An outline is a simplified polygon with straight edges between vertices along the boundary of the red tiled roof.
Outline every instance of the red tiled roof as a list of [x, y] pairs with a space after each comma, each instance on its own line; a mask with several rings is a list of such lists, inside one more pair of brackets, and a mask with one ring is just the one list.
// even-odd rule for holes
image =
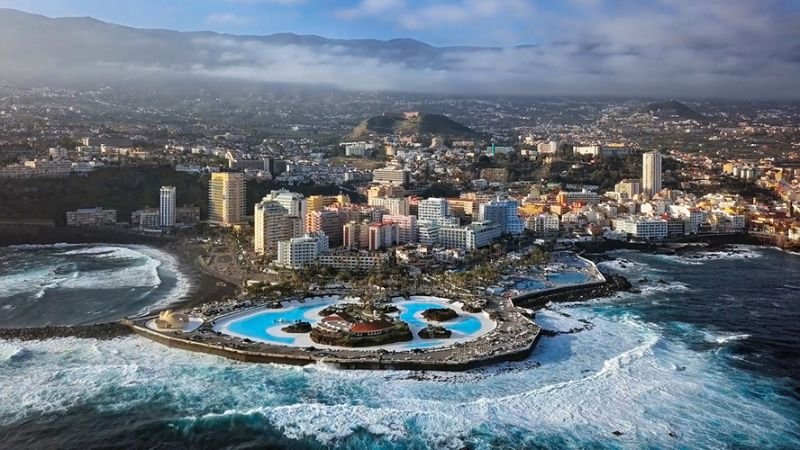
[[350, 331], [354, 333], [365, 333], [377, 331], [381, 331], [389, 328], [392, 326], [390, 323], [382, 321], [377, 321], [375, 322], [370, 322], [356, 323], [351, 327]]

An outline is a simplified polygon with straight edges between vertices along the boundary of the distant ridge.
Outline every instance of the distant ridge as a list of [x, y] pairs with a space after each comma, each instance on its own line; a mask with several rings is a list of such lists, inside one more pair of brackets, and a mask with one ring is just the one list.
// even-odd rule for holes
[[667, 101], [651, 103], [646, 106], [646, 110], [662, 119], [668, 119], [673, 117], [677, 117], [684, 120], [693, 120], [702, 123], [707, 123], [708, 119], [704, 115], [684, 104], [675, 100], [669, 100]]
[[419, 134], [438, 135], [453, 138], [474, 138], [481, 134], [466, 126], [455, 121], [444, 115], [421, 113], [417, 114], [393, 113], [386, 113], [381, 115], [371, 117], [361, 122], [350, 134], [346, 136], [344, 140], [358, 140], [373, 135], [382, 136], [396, 134]]

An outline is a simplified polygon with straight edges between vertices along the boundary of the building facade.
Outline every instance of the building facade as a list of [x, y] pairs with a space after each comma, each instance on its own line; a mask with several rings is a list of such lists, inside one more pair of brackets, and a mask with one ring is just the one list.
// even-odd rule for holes
[[246, 181], [244, 174], [240, 173], [224, 172], [212, 173], [209, 188], [209, 223], [213, 225], [227, 227], [244, 224], [245, 222]]
[[115, 225], [117, 220], [117, 211], [113, 209], [106, 210], [101, 207], [89, 208], [66, 212], [66, 222], [67, 226], [78, 227], [110, 227]]
[[159, 210], [160, 216], [159, 225], [163, 228], [171, 228], [176, 226], [176, 188], [172, 186], [162, 186], [160, 190], [160, 205]]
[[657, 151], [643, 153], [642, 191], [642, 193], [651, 198], [662, 190], [662, 155]]

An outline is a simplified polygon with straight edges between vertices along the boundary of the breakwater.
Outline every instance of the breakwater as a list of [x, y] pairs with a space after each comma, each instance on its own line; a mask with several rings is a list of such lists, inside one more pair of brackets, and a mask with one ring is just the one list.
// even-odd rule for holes
[[252, 345], [236, 347], [219, 343], [205, 342], [159, 333], [135, 324], [132, 329], [135, 333], [169, 347], [190, 351], [210, 354], [248, 363], [268, 363], [303, 366], [313, 364], [323, 364], [341, 369], [360, 370], [401, 370], [424, 371], [464, 371], [504, 362], [525, 360], [531, 353], [540, 339], [540, 330], [537, 330], [533, 338], [525, 345], [508, 351], [461, 360], [450, 360], [433, 356], [428, 359], [415, 353], [365, 352], [355, 355], [350, 352], [341, 352], [341, 356], [330, 352], [302, 349], [282, 349], [273, 347], [271, 351], [250, 349]]
[[512, 301], [515, 306], [531, 309], [541, 309], [551, 302], [557, 303], [562, 302], [572, 302], [586, 300], [593, 298], [604, 297], [612, 295], [617, 292], [630, 290], [633, 287], [627, 279], [619, 275], [604, 275], [605, 281], [600, 281], [571, 286], [560, 287], [523, 294], [512, 298]]
[[18, 340], [23, 341], [44, 340], [57, 338], [74, 337], [78, 338], [107, 340], [129, 335], [133, 334], [131, 328], [124, 323], [109, 323], [74, 326], [50, 326], [30, 328], [4, 328], [0, 329], [0, 339], [7, 340]]

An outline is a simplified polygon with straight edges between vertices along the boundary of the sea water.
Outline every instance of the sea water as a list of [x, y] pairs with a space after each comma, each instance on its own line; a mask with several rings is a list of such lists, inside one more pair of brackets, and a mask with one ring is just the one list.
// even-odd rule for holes
[[751, 257], [720, 255], [698, 260], [623, 252], [612, 255], [617, 259], [599, 264], [603, 269], [625, 274], [640, 291], [582, 303], [554, 305], [537, 313], [536, 321], [557, 335], [543, 338], [529, 359], [462, 373], [336, 370], [322, 364], [305, 367], [249, 364], [173, 349], [136, 337], [102, 341], [69, 338], [35, 342], [0, 342], [0, 430], [5, 448], [84, 448], [101, 447], [134, 448], [374, 448], [385, 449], [454, 448], [800, 448], [800, 402], [797, 395], [800, 377], [800, 290], [800, 257], [769, 249], [748, 249]]
[[168, 254], [152, 247], [104, 244], [86, 245], [57, 244], [53, 245], [19, 246], [0, 248], [0, 327], [30, 327], [50, 325], [72, 325], [105, 322], [144, 312], [156, 306], [164, 306], [182, 299], [187, 293], [189, 286], [188, 278], [179, 270], [176, 260]]

